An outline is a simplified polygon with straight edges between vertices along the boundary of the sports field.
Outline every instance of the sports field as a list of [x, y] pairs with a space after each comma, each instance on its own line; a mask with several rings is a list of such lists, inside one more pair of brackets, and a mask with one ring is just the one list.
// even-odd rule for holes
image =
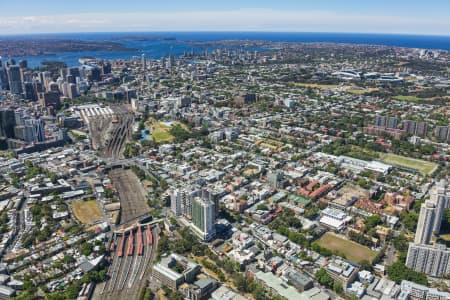
[[425, 175], [429, 175], [430, 174], [434, 171], [437, 166], [437, 164], [431, 162], [397, 155], [390, 153], [383, 156], [382, 161], [389, 164], [397, 165], [403, 167], [414, 169], [418, 170], [421, 173]]
[[357, 243], [340, 237], [331, 232], [327, 232], [316, 242], [322, 247], [328, 249], [340, 255], [344, 255], [348, 259], [355, 262], [359, 263], [365, 260], [371, 262], [376, 257], [376, 252], [368, 248]]
[[82, 200], [76, 200], [72, 202], [72, 209], [75, 216], [78, 220], [84, 224], [91, 224], [96, 222], [102, 220], [103, 216], [101, 211], [96, 201], [94, 200], [90, 200], [86, 201]]

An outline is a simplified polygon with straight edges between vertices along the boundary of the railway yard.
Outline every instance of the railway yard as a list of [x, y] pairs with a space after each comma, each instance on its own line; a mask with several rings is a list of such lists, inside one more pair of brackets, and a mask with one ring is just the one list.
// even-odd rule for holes
[[127, 223], [149, 212], [150, 210], [147, 204], [146, 193], [137, 176], [129, 169], [117, 169], [109, 171], [109, 176], [112, 180], [113, 184], [119, 195], [121, 210], [120, 224]]
[[122, 158], [122, 153], [126, 143], [131, 137], [131, 130], [133, 122], [133, 115], [129, 113], [125, 107], [119, 106], [103, 108], [97, 105], [87, 105], [79, 108], [80, 112], [80, 115], [88, 126], [93, 149], [97, 150], [102, 156], [110, 158]]
[[[111, 261], [108, 271], [108, 281], [99, 285], [96, 289], [94, 299], [137, 299], [140, 291], [145, 285], [148, 279], [151, 268], [151, 263], [157, 244], [159, 232], [159, 227], [152, 227], [148, 224], [133, 223], [141, 216], [147, 214], [150, 210], [147, 204], [146, 192], [137, 177], [130, 169], [111, 169], [109, 176], [119, 197], [121, 209], [120, 214], [120, 224], [127, 224], [122, 226], [114, 232], [110, 245]], [[88, 125], [92, 146], [100, 155], [113, 161], [121, 158], [126, 142], [130, 139], [133, 120], [133, 115], [129, 113], [125, 107], [120, 106], [103, 108], [95, 105], [80, 108], [80, 114]]]
[[110, 248], [111, 252], [112, 262], [108, 272], [109, 280], [99, 285], [96, 291], [95, 299], [137, 299], [140, 291], [145, 285], [147, 280], [150, 276], [151, 269], [151, 265], [158, 242], [159, 231], [159, 227], [148, 224], [141, 224], [137, 223], [123, 229], [117, 230], [114, 235]]

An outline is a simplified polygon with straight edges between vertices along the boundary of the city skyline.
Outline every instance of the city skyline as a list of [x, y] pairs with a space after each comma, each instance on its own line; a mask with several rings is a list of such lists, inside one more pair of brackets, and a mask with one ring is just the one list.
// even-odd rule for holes
[[123, 3], [119, 1], [97, 1], [93, 3], [82, 0], [75, 3], [59, 3], [53, 0], [47, 0], [36, 3], [29, 3], [22, 0], [13, 2], [0, 1], [0, 10], [9, 12], [0, 21], [0, 34], [91, 32], [168, 31], [237, 31], [328, 32], [391, 33], [437, 35], [450, 35], [450, 22], [446, 14], [450, 9], [450, 3], [441, 0], [433, 1], [433, 5], [417, 1], [398, 1], [392, 3], [385, 0], [361, 4], [353, 0], [342, 1], [338, 3], [331, 1], [322, 1], [318, 3], [310, 3], [306, 1], [284, 1], [275, 5], [269, 1], [228, 1], [224, 3], [209, 3], [205, 1], [196, 1], [188, 4], [182, 1], [171, 1], [170, 5], [161, 2], [136, 0]]

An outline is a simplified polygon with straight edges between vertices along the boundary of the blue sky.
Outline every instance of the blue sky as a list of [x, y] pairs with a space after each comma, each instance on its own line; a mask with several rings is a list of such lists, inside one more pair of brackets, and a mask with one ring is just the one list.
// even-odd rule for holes
[[408, 0], [291, 0], [228, 0], [224, 1], [212, 0], [207, 1], [183, 0], [154, 1], [150, 0], [38, 0], [0, 0], [0, 34], [66, 32], [131, 31], [228, 31], [282, 31], [357, 32], [431, 34], [450, 35], [450, 0], [430, 0], [426, 1]]

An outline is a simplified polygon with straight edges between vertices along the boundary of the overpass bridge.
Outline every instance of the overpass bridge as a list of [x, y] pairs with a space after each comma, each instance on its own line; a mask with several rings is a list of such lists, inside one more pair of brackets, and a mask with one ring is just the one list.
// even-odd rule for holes
[[148, 176], [157, 181], [158, 184], [160, 184], [160, 181], [157, 175], [156, 175], [148, 168], [138, 161], [134, 159], [122, 159], [118, 160], [106, 160], [107, 164], [105, 166], [105, 171], [122, 168], [120, 169], [126, 169], [131, 167], [134, 166], [138, 168], [144, 172], [146, 176]]

